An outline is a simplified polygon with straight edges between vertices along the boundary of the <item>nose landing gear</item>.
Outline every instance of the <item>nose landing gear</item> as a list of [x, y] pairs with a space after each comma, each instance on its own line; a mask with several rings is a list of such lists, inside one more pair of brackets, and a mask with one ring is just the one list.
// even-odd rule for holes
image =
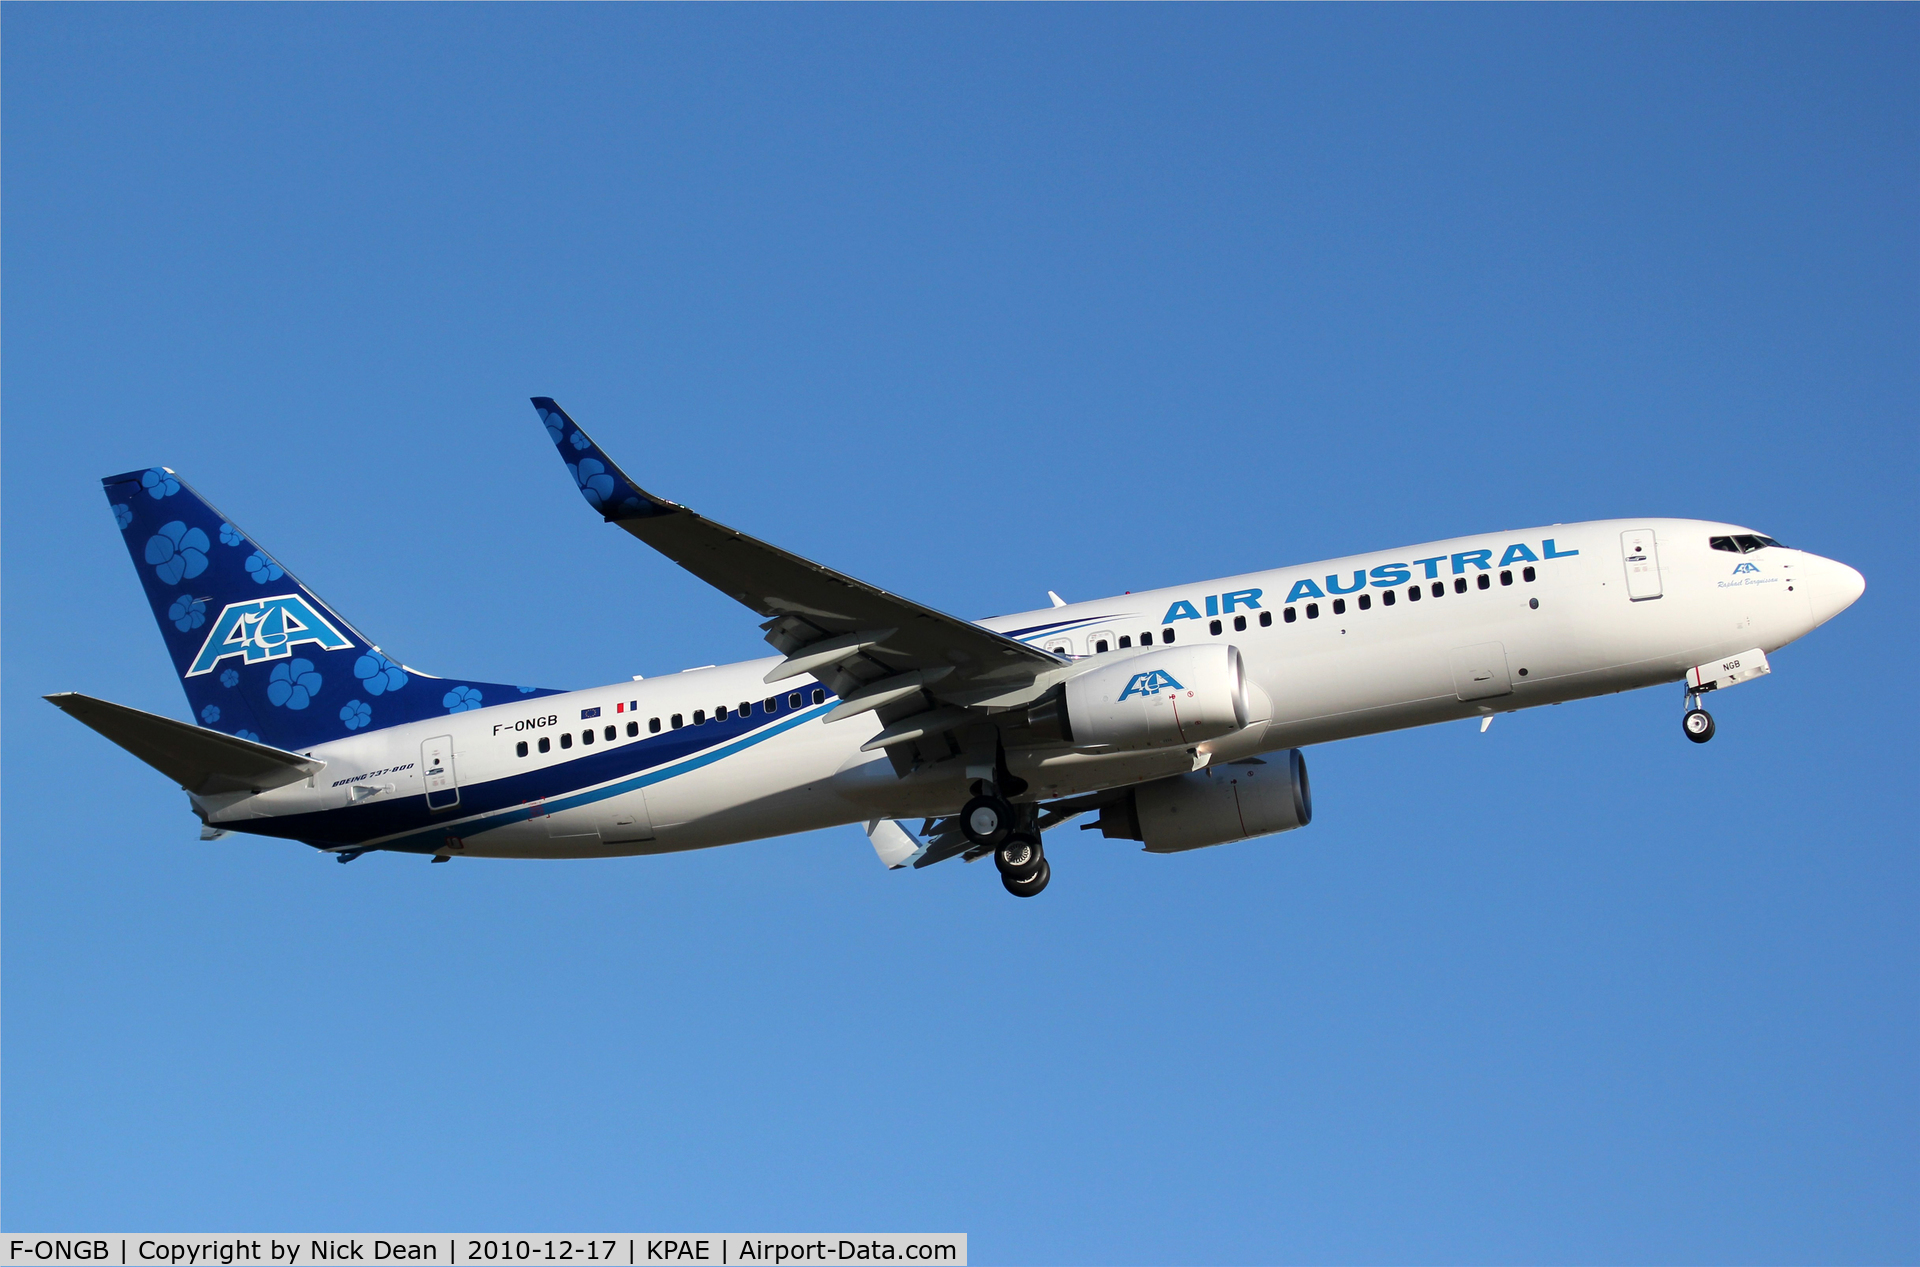
[[1714, 720], [1709, 712], [1700, 706], [1700, 694], [1689, 689], [1686, 693], [1686, 710], [1683, 716], [1683, 731], [1687, 739], [1695, 743], [1703, 744], [1713, 739], [1716, 729]]

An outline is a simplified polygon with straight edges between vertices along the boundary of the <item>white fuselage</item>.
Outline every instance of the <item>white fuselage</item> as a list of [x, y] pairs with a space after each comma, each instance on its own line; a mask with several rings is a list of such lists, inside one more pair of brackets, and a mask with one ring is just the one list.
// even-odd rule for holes
[[[1769, 652], [1802, 636], [1852, 603], [1864, 585], [1856, 571], [1816, 555], [1780, 547], [1739, 554], [1710, 548], [1709, 538], [1748, 530], [1695, 520], [1635, 519], [1564, 525], [1463, 538], [1033, 611], [979, 623], [1073, 658], [1137, 656], [1167, 644], [1232, 643], [1242, 653], [1255, 713], [1245, 729], [1201, 746], [1213, 761], [1679, 681], [1689, 668], [1754, 647]], [[778, 656], [479, 709], [341, 740], [310, 751], [328, 766], [308, 784], [200, 802], [211, 823], [283, 835], [292, 817], [303, 840], [497, 857], [579, 857], [639, 854], [706, 847], [866, 820], [953, 814], [969, 794], [957, 761], [900, 776], [883, 753], [860, 751], [881, 727], [872, 712], [825, 723], [832, 700], [810, 676], [768, 685], [762, 680]], [[1066, 744], [1007, 752], [1009, 770], [1029, 784], [1023, 801], [1076, 795], [1193, 770], [1193, 749], [1092, 753]], [[434, 758], [443, 760], [441, 809], [408, 817], [398, 806], [419, 806]]]

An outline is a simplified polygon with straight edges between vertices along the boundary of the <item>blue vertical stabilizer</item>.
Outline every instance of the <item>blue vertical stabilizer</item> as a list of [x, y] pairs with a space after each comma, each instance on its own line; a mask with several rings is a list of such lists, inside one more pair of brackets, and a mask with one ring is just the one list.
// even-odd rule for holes
[[361, 732], [548, 694], [553, 690], [430, 677], [391, 659], [169, 469], [155, 468], [105, 478], [104, 489], [199, 725], [286, 750], [298, 750]]

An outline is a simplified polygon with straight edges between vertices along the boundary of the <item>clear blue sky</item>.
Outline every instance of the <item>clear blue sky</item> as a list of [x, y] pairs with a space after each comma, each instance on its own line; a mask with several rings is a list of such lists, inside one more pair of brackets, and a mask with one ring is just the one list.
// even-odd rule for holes
[[[1920, 867], [1913, 824], [1916, 408], [1920, 401], [1920, 11], [1911, 6], [1539, 8], [11, 6], [4, 10], [4, 1217], [8, 1228], [962, 1230], [978, 1262], [1910, 1262], [1920, 1259]], [[1716, 704], [1717, 740], [1685, 743], [1676, 688], [1312, 750], [1318, 817], [1302, 833], [1170, 858], [1068, 831], [1043, 899], [1015, 902], [981, 865], [887, 874], [856, 827], [659, 859], [537, 865], [372, 856], [343, 868], [299, 846], [237, 837], [203, 845], [181, 792], [37, 699], [68, 688], [185, 715], [97, 477], [170, 464], [394, 653], [432, 672], [570, 688], [762, 653], [754, 618], [583, 510], [526, 398], [551, 393], [652, 489], [857, 575], [968, 617], [1474, 531], [1619, 515], [1726, 517], [1861, 568], [1865, 599]]]

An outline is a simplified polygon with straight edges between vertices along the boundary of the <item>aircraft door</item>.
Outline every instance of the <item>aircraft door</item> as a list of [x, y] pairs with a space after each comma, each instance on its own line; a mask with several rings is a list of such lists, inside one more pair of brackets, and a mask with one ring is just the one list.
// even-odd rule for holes
[[441, 810], [452, 808], [458, 804], [459, 792], [454, 767], [453, 738], [449, 735], [431, 738], [423, 742], [421, 752], [421, 767], [429, 810]]
[[1461, 702], [1510, 694], [1512, 689], [1503, 643], [1492, 642], [1455, 649], [1450, 655], [1450, 665], [1457, 695]]
[[1663, 590], [1655, 536], [1651, 527], [1624, 531], [1621, 536], [1623, 560], [1630, 602], [1661, 598]]

